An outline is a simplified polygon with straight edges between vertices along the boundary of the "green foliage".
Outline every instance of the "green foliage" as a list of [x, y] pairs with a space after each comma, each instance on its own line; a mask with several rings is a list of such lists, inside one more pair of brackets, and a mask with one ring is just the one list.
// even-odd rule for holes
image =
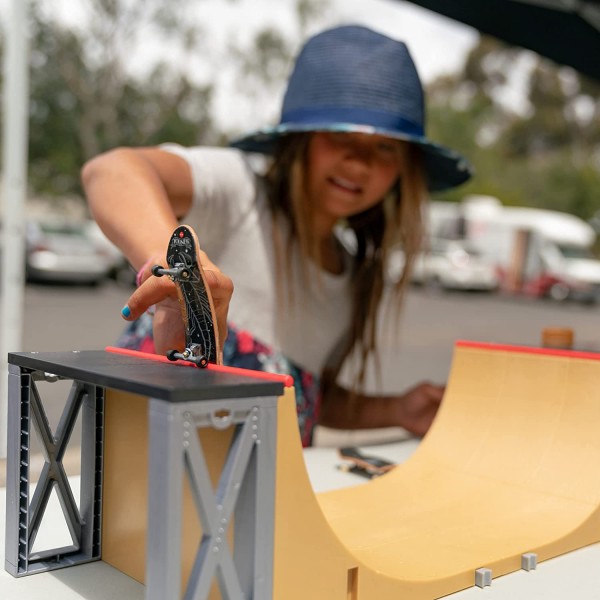
[[157, 60], [152, 70], [143, 78], [134, 73], [127, 61], [142, 32], [151, 33], [166, 44], [175, 35], [180, 51], [198, 51], [198, 31], [185, 23], [180, 15], [184, 15], [188, 0], [171, 1], [168, 10], [160, 0], [142, 3], [119, 0], [89, 0], [90, 20], [84, 28], [69, 28], [46, 15], [35, 4], [32, 16], [29, 169], [31, 186], [35, 194], [56, 195], [70, 194], [79, 192], [79, 171], [86, 160], [107, 149], [122, 145], [141, 146], [167, 140], [189, 145], [215, 136], [210, 115], [211, 88], [193, 83], [188, 73], [176, 68], [167, 57]]
[[[311, 23], [323, 15], [330, 2], [322, 0], [296, 0], [297, 38], [269, 28], [258, 31], [248, 48], [240, 48], [238, 40], [233, 38], [228, 52], [216, 57], [201, 24], [192, 17], [201, 14], [196, 0], [77, 0], [87, 18], [84, 22], [69, 26], [56, 18], [51, 2], [31, 2], [31, 31], [29, 180], [33, 195], [80, 194], [79, 174], [84, 161], [113, 147], [152, 145], [167, 141], [188, 145], [203, 143], [224, 144], [228, 136], [214, 124], [213, 83], [198, 83], [192, 64], [208, 67], [226, 62], [240, 85], [240, 106], [260, 102], [266, 93], [273, 96], [285, 80], [297, 45]], [[150, 50], [151, 57], [139, 56]]]
[[[201, 143], [224, 143], [233, 132], [220, 131], [214, 121], [214, 90], [210, 83], [199, 84], [193, 77], [192, 61], [198, 56], [208, 64], [224, 62], [235, 72], [239, 112], [252, 114], [252, 108], [279, 96], [300, 40], [306, 36], [311, 24], [324, 17], [330, 2], [315, 0], [296, 0], [297, 31], [293, 36], [274, 28], [262, 28], [245, 48], [233, 37], [227, 54], [215, 57], [207, 43], [202, 27], [189, 16], [198, 12], [196, 0], [149, 0], [142, 2], [126, 0], [79, 0], [87, 7], [88, 21], [70, 29], [39, 8], [42, 3], [32, 3], [30, 134], [30, 182], [34, 193], [62, 195], [79, 192], [79, 171], [84, 161], [104, 150], [121, 145], [150, 145], [170, 140], [186, 145]], [[466, 60], [462, 72], [437, 79], [428, 88], [428, 136], [459, 151], [471, 160], [477, 173], [470, 183], [439, 196], [456, 202], [469, 193], [494, 195], [506, 204], [554, 208], [590, 218], [600, 206], [600, 83], [483, 36]], [[521, 111], [516, 111], [501, 100], [514, 72], [526, 72]], [[164, 53], [154, 53], [146, 71], [132, 68], [133, 59], [142, 47], [165, 47]]]
[[[468, 194], [484, 194], [498, 197], [504, 204], [531, 206], [565, 211], [589, 220], [600, 206], [600, 84], [584, 78], [572, 71], [483, 36], [480, 42], [469, 55], [462, 72], [439, 79], [428, 88], [429, 135], [468, 156], [475, 168], [475, 178], [460, 188], [440, 195], [440, 199], [458, 201]], [[500, 100], [510, 82], [509, 77], [517, 68], [528, 72], [522, 103], [525, 108], [518, 111]], [[519, 62], [521, 58], [528, 58], [527, 63]]]
[[[251, 88], [278, 85], [286, 79], [288, 67], [293, 57], [291, 44], [286, 38], [283, 33], [272, 28], [268, 27], [258, 31], [250, 48], [231, 48], [231, 55], [237, 62], [237, 67], [244, 84]], [[260, 86], [255, 85], [257, 78], [260, 82]]]

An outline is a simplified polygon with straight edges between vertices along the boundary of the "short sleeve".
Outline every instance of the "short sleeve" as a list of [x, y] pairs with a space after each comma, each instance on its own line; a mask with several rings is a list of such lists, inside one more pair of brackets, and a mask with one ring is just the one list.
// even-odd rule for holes
[[219, 241], [236, 227], [252, 209], [256, 201], [258, 176], [254, 172], [244, 154], [238, 150], [227, 148], [197, 147], [188, 148], [173, 144], [164, 144], [160, 148], [181, 157], [189, 164], [193, 185], [193, 201], [191, 209], [183, 220], [196, 229], [202, 240], [211, 245], [218, 245]]

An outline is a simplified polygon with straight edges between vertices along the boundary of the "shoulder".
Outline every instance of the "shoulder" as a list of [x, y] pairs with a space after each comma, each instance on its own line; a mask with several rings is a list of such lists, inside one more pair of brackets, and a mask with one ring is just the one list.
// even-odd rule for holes
[[177, 155], [187, 161], [191, 168], [200, 168], [204, 170], [216, 170], [228, 171], [232, 169], [238, 171], [250, 174], [253, 170], [249, 159], [242, 151], [232, 148], [203, 146], [185, 147], [177, 144], [169, 143], [159, 146], [163, 150]]
[[185, 147], [174, 144], [162, 144], [161, 149], [179, 156], [187, 162], [191, 171], [195, 197], [205, 197], [229, 195], [249, 195], [254, 196], [256, 188], [260, 180], [260, 175], [248, 155], [239, 150], [225, 147], [207, 147], [203, 146], [191, 147]]

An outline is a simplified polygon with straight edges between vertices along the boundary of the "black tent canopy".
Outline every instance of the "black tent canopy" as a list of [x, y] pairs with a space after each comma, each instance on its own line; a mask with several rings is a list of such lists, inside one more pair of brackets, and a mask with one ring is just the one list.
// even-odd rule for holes
[[413, 3], [478, 29], [482, 33], [489, 34], [511, 44], [532, 50], [558, 63], [572, 67], [585, 75], [600, 80], [600, 0], [407, 0]]

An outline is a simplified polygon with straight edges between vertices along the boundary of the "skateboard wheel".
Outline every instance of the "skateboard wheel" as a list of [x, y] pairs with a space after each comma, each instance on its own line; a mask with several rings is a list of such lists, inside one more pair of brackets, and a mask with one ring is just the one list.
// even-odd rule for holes
[[163, 275], [162, 270], [162, 266], [160, 265], [154, 265], [151, 270], [151, 272], [154, 276], [158, 277], [162, 277]]
[[178, 356], [177, 355], [178, 353], [175, 349], [167, 351], [166, 356], [170, 361], [174, 361], [178, 360]]
[[207, 367], [209, 363], [208, 359], [205, 357], [201, 357], [198, 361], [198, 363], [197, 363], [200, 368], [207, 368]]

